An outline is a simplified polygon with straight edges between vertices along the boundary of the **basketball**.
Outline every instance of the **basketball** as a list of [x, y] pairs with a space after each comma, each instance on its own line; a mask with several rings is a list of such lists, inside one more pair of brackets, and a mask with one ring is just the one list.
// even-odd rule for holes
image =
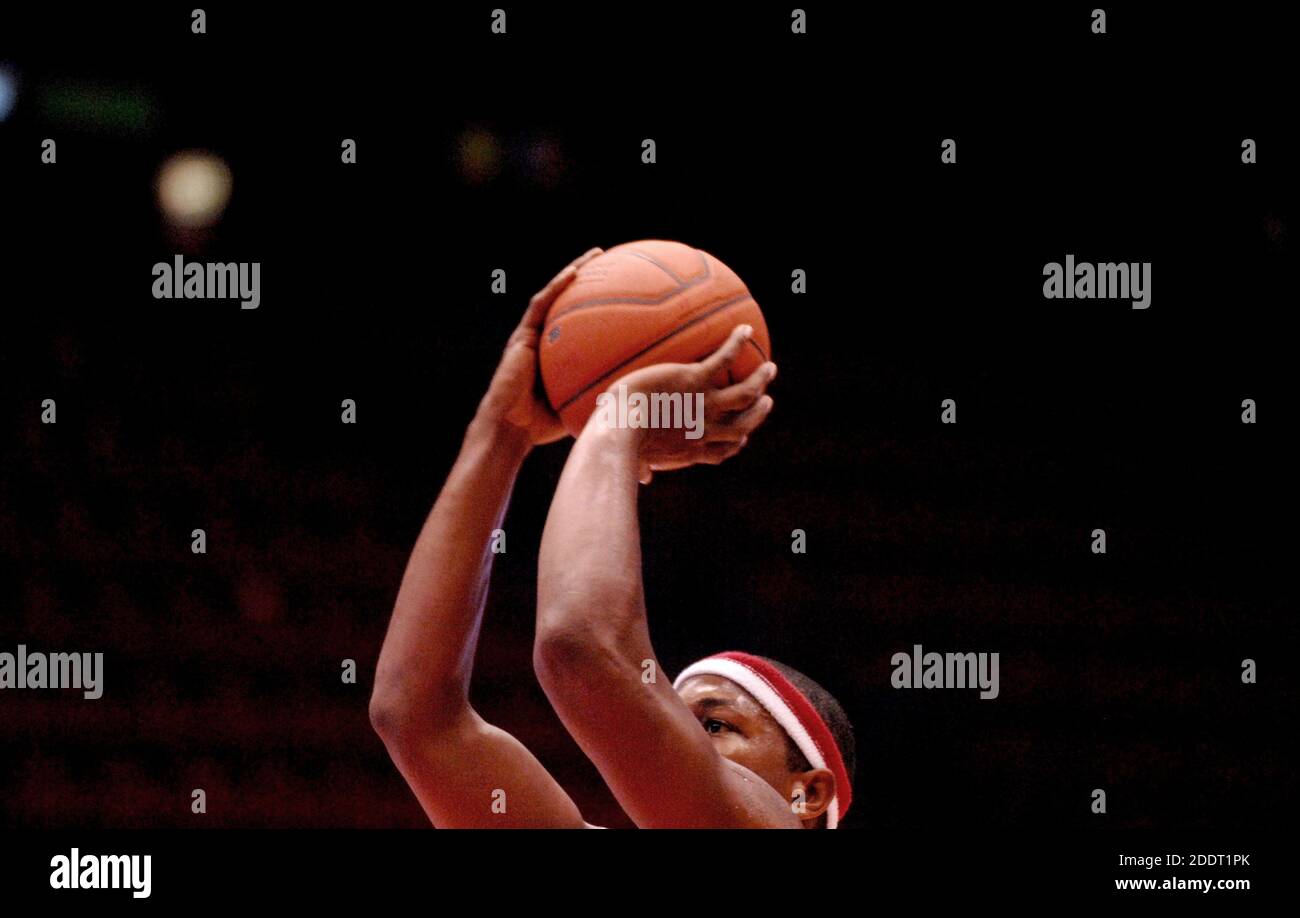
[[675, 241], [645, 240], [615, 246], [580, 267], [575, 278], [551, 306], [544, 323], [539, 355], [541, 376], [548, 399], [570, 434], [577, 436], [596, 407], [597, 396], [620, 377], [639, 368], [664, 362], [687, 363], [701, 360], [720, 347], [737, 324], [750, 324], [754, 332], [734, 364], [711, 382], [720, 385], [742, 380], [770, 358], [769, 335], [761, 310], [738, 275], [711, 254]]

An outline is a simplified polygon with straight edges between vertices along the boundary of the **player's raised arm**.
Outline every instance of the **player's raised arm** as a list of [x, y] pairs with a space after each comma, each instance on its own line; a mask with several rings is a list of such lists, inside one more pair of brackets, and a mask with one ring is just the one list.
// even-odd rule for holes
[[734, 360], [750, 330], [742, 325], [708, 360], [693, 364], [662, 364], [639, 370], [617, 381], [631, 392], [705, 394], [705, 435], [689, 440], [682, 429], [621, 428], [604, 422], [600, 408], [593, 414], [570, 454], [551, 506], [540, 550], [535, 668], [549, 699], [570, 733], [590, 757], [629, 816], [641, 827], [798, 827], [788, 802], [753, 772], [723, 758], [655, 661], [645, 615], [637, 511], [638, 480], [647, 480], [653, 471], [722, 461], [738, 452], [771, 408], [771, 398], [763, 394], [776, 366], [764, 363], [742, 383], [714, 389], [708, 381]]
[[404, 575], [378, 664], [370, 709], [371, 721], [432, 822], [439, 827], [582, 827], [586, 824], [573, 802], [525, 747], [512, 736], [483, 720], [468, 704], [468, 689], [492, 565], [491, 532], [501, 526], [517, 472], [533, 445], [557, 440], [565, 431], [536, 391], [536, 346], [542, 318], [552, 300], [572, 278], [577, 265], [600, 252], [594, 249], [559, 274], [534, 300], [507, 345], [500, 364], [464, 439], [463, 447], [418, 538]]

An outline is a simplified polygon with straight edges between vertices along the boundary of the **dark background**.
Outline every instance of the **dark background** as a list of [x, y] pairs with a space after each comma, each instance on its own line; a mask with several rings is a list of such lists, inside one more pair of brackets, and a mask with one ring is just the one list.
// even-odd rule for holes
[[[1262, 11], [1139, 17], [1108, 7], [1108, 36], [1091, 35], [1088, 5], [1049, 12], [809, 8], [810, 35], [789, 35], [789, 6], [659, 4], [585, 10], [508, 7], [508, 37], [488, 35], [489, 4], [449, 11], [302, 9], [280, 18], [208, 5], [208, 35], [190, 35], [188, 9], [0, 15], [0, 56], [23, 75], [18, 105], [0, 131], [0, 649], [105, 652], [105, 698], [17, 691], [0, 694], [0, 827], [427, 826], [366, 718], [371, 677], [402, 570], [504, 341], [531, 293], [585, 248], [644, 238], [676, 238], [714, 253], [744, 277], [766, 314], [780, 373], [773, 416], [741, 458], [660, 477], [641, 494], [646, 588], [655, 650], [671, 673], [703, 654], [733, 647], [773, 656], [807, 672], [840, 698], [857, 726], [856, 802], [844, 828], [1116, 827], [1245, 828], [1288, 825], [1295, 812], [1293, 530], [1290, 310], [1296, 305], [1294, 102], [1282, 92], [1284, 31]], [[537, 540], [567, 445], [535, 452], [520, 476], [496, 567], [471, 697], [482, 713], [530, 746], [596, 824], [629, 824], [548, 707], [530, 669]], [[149, 186], [166, 155], [193, 146], [219, 153], [235, 173], [231, 207], [195, 258], [262, 262], [262, 306], [152, 299], [150, 267], [175, 253]], [[918, 642], [928, 650], [1000, 652], [1001, 696], [889, 688], [890, 656]], [[1124, 301], [1042, 299], [1042, 266], [1070, 252], [1082, 261], [1152, 261], [1152, 307], [1136, 312]], [[144, 98], [149, 116], [131, 131], [49, 124], [38, 91], [64, 80]], [[462, 166], [467, 130], [495, 138], [500, 165], [477, 181]], [[41, 398], [58, 399], [58, 425], [39, 424]], [[58, 165], [38, 163], [43, 137], [58, 138]], [[341, 138], [358, 140], [358, 165], [339, 164]], [[939, 164], [942, 138], [958, 139], [958, 165]], [[958, 425], [939, 424], [941, 399], [957, 399]], [[508, 270], [509, 296], [488, 292], [495, 267]], [[1108, 816], [1088, 812], [1094, 787], [1108, 790]], [[1259, 662], [1259, 685], [1240, 684], [1242, 658]], [[341, 399], [357, 399], [359, 424], [339, 423]], [[189, 814], [193, 787], [207, 789], [208, 815]], [[360, 684], [340, 684], [342, 659], [358, 661]], [[1240, 424], [1242, 398], [1258, 401], [1259, 424]], [[208, 555], [189, 553], [193, 528], [207, 529]], [[1259, 142], [1259, 164], [1239, 162], [1245, 136]], [[640, 164], [642, 138], [657, 140], [659, 163]], [[1089, 552], [1094, 527], [1107, 529], [1108, 555]], [[792, 269], [808, 271], [808, 294], [790, 294]], [[808, 554], [790, 553], [791, 529], [807, 530]]]

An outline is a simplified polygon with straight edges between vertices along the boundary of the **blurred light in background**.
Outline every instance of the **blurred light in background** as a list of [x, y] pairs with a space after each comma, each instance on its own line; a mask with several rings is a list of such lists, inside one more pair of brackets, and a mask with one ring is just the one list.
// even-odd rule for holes
[[172, 223], [185, 228], [199, 228], [209, 226], [219, 220], [230, 198], [232, 186], [232, 173], [224, 161], [213, 154], [188, 150], [174, 155], [164, 162], [157, 175], [156, 186], [159, 207]]
[[6, 64], [0, 62], [0, 122], [4, 122], [15, 106], [17, 100], [18, 84], [16, 72]]
[[457, 141], [457, 168], [462, 178], [472, 184], [481, 184], [495, 177], [500, 170], [501, 156], [500, 147], [496, 137], [488, 130], [477, 126], [467, 128], [461, 133]]
[[518, 152], [518, 165], [527, 180], [544, 188], [552, 188], [558, 184], [568, 166], [560, 141], [550, 136], [527, 137]]

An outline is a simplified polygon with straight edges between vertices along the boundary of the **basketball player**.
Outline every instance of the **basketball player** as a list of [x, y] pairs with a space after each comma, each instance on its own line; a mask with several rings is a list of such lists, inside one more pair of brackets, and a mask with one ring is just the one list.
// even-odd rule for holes
[[[677, 430], [615, 429], [591, 421], [577, 439], [555, 492], [540, 551], [535, 670], [548, 697], [569, 732], [590, 757], [629, 816], [639, 827], [836, 827], [851, 803], [852, 730], [834, 697], [799, 672], [761, 657], [734, 652], [706, 658], [685, 669], [672, 685], [660, 677], [646, 626], [636, 512], [637, 487], [656, 471], [724, 461], [737, 453], [771, 410], [772, 399], [764, 394], [776, 368], [768, 362], [740, 383], [716, 389], [707, 381], [736, 358], [750, 329], [741, 326], [716, 353], [696, 364], [658, 364], [619, 379], [632, 392], [705, 392], [705, 436], [691, 441]], [[533, 299], [507, 346], [450, 474], [417, 540], [404, 575], [377, 668], [369, 714], [376, 730], [433, 824], [439, 827], [591, 827], [562, 788], [519, 741], [482, 718], [468, 703], [468, 689], [492, 563], [491, 532], [501, 526], [518, 469], [533, 446], [559, 440], [565, 432], [537, 385], [537, 344], [547, 310], [581, 265], [602, 252], [594, 248], [565, 268]]]

